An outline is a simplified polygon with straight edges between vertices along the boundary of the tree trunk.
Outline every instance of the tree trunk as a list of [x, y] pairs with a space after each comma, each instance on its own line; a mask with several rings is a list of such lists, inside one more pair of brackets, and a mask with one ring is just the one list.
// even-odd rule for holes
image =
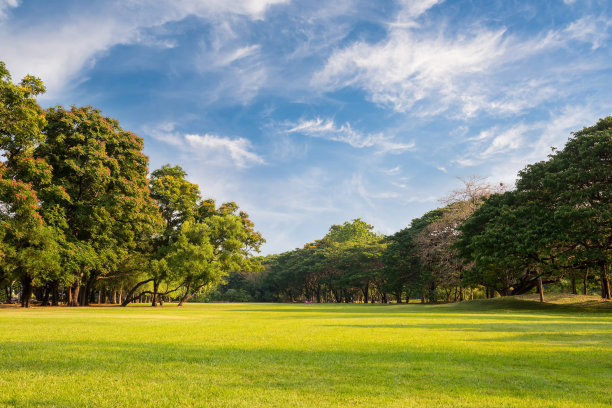
[[30, 302], [33, 290], [32, 283], [32, 279], [29, 275], [25, 275], [22, 279], [21, 303], [21, 306], [25, 308], [29, 308], [30, 304]]
[[601, 276], [602, 288], [602, 298], [610, 300], [611, 298], [609, 273], [608, 275], [607, 265], [603, 264], [601, 267], [601, 271], [602, 277]]
[[59, 280], [58, 282], [57, 280], [52, 283], [51, 287], [52, 297], [52, 306], [58, 306], [59, 304]]
[[317, 303], [321, 303], [321, 286], [319, 285], [317, 285], [316, 294], [316, 301]]
[[397, 300], [397, 303], [400, 304], [402, 303], [402, 290], [397, 290], [395, 295]]
[[79, 305], [81, 306], [85, 306], [89, 303], [87, 297], [88, 299], [89, 294], [87, 282], [85, 282], [82, 286], [79, 297]]
[[12, 304], [12, 282], [5, 288], [6, 296], [6, 304]]
[[185, 294], [181, 299], [178, 305], [178, 306], [182, 306], [184, 302], [188, 302], [194, 296], [206, 285], [202, 284], [197, 286], [189, 293], [189, 292], [191, 285], [191, 281], [187, 286]]
[[95, 294], [94, 293], [93, 287], [96, 279], [96, 274], [92, 271], [90, 271], [90, 275], [86, 282], [85, 283], [83, 296], [81, 300], [81, 306], [89, 306], [91, 301], [92, 301], [91, 297]]
[[584, 273], [583, 281], [584, 289], [584, 295], [588, 295], [588, 269], [586, 269]]
[[190, 290], [191, 284], [191, 280], [189, 280], [186, 287], [185, 293], [181, 298], [178, 305], [179, 307], [182, 306], [184, 302], [189, 300], [192, 297], [187, 298], [188, 295]]
[[149, 280], [142, 281], [135, 285], [127, 294], [124, 300], [122, 301], [121, 306], [124, 307], [128, 305], [131, 302], [141, 298], [138, 296], [134, 296], [134, 293], [142, 286], [154, 280], [152, 279], [147, 279]]
[[544, 298], [543, 289], [542, 280], [541, 276], [538, 276], [537, 281], [538, 293], [539, 291], [540, 302], [544, 302]]
[[159, 281], [155, 280], [153, 282], [153, 291], [154, 293], [152, 295], [152, 306], [155, 307], [157, 306], [157, 294], [159, 286]]
[[79, 306], [79, 297], [81, 293], [81, 281], [79, 277], [77, 280], [70, 289], [71, 294], [70, 292], [69, 306], [70, 306], [74, 307]]
[[182, 306], [184, 302], [188, 302], [189, 300], [195, 296], [196, 292], [197, 291], [195, 291], [188, 295], [187, 294], [181, 298], [180, 302], [179, 302], [178, 306]]
[[332, 302], [335, 303], [340, 303], [341, 301], [341, 299], [339, 297], [338, 291], [337, 291], [332, 288], [330, 290], [332, 297]]
[[572, 275], [571, 280], [572, 290], [572, 294], [576, 295], [577, 294], [576, 279], [575, 275]]
[[42, 304], [40, 305], [45, 306], [49, 306], [50, 290], [50, 289], [48, 285], [43, 288]]

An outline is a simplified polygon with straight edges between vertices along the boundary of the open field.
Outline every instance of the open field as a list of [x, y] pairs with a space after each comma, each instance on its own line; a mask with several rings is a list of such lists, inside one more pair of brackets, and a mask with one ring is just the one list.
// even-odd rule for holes
[[182, 308], [133, 307], [0, 309], [0, 406], [19, 407], [192, 407], [519, 407], [612, 407], [612, 314], [610, 310], [590, 311], [524, 301], [497, 302], [493, 300], [457, 305], [423, 306], [419, 305], [189, 304]]

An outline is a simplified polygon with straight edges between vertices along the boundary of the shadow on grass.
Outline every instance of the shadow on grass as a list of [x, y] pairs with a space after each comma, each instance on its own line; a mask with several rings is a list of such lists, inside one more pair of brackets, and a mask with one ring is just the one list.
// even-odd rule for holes
[[596, 302], [592, 301], [567, 304], [561, 304], [549, 303], [510, 297], [497, 298], [484, 300], [474, 300], [451, 304], [440, 305], [440, 307], [445, 307], [460, 310], [496, 310], [525, 311], [545, 311], [565, 313], [603, 313], [612, 314], [612, 302]]
[[510, 297], [501, 297], [499, 298], [465, 301], [456, 303], [434, 304], [339, 304], [332, 303], [304, 304], [270, 303], [265, 307], [255, 308], [233, 309], [228, 311], [278, 313], [340, 313], [365, 315], [388, 314], [417, 314], [421, 313], [428, 314], [433, 312], [446, 313], [461, 313], [467, 311], [480, 313], [497, 312], [501, 311], [506, 312], [541, 311], [563, 314], [584, 314], [599, 313], [612, 315], [612, 302], [597, 302], [591, 301], [572, 304], [557, 304], [527, 300]]

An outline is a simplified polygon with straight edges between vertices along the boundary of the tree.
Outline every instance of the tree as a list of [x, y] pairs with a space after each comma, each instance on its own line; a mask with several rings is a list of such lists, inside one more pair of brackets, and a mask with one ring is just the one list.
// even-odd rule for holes
[[575, 132], [561, 151], [554, 150], [547, 160], [532, 164], [519, 173], [516, 191], [493, 196], [469, 218], [462, 229], [462, 234], [458, 247], [464, 258], [475, 260], [476, 266], [471, 277], [495, 288], [502, 295], [524, 293], [537, 286], [543, 301], [542, 284], [556, 282], [568, 271], [583, 270], [585, 279], [590, 269], [600, 273], [602, 297], [609, 298], [609, 270], [612, 239], [612, 118], [599, 120], [597, 125]]
[[[151, 295], [152, 305], [156, 306], [160, 297], [176, 292], [181, 293], [179, 297], [179, 306], [190, 299], [203, 288], [221, 281], [231, 270], [255, 270], [261, 267], [259, 263], [251, 259], [251, 252], [258, 252], [264, 240], [260, 233], [254, 231], [254, 225], [245, 212], [239, 211], [239, 207], [233, 202], [225, 203], [218, 207], [212, 199], [201, 200], [201, 196], [198, 186], [188, 181], [186, 172], [178, 166], [165, 165], [152, 173], [150, 184], [151, 197], [155, 200], [163, 219], [163, 229], [159, 235], [153, 236], [150, 266], [129, 291], [122, 304], [124, 306], [144, 295]], [[160, 290], [161, 284], [166, 282], [166, 290]], [[151, 290], [142, 290], [149, 284], [153, 285]]]
[[586, 270], [590, 268], [599, 272], [602, 290], [602, 297], [607, 299], [611, 298], [609, 277], [612, 243], [612, 116], [600, 120], [596, 125], [574, 133], [562, 150], [553, 152], [548, 160], [531, 165], [521, 172], [517, 186], [517, 190], [540, 197], [540, 205], [546, 204], [550, 211], [550, 216], [555, 222], [555, 228], [550, 230], [555, 241], [550, 244], [552, 253], [566, 264]]
[[3, 278], [11, 285], [16, 278], [21, 282], [21, 304], [28, 308], [34, 283], [50, 278], [58, 272], [58, 260], [56, 234], [52, 226], [47, 225], [41, 213], [41, 198], [35, 188], [44, 188], [58, 192], [56, 188], [50, 187], [50, 167], [44, 161], [35, 159], [32, 154], [34, 149], [44, 141], [43, 128], [46, 124], [44, 112], [36, 102], [35, 97], [44, 91], [44, 87], [39, 79], [27, 75], [19, 85], [12, 84], [10, 75], [6, 69], [4, 63], [0, 62], [0, 150], [5, 158], [0, 165], [0, 235], [2, 242], [0, 249], [0, 270]]
[[547, 263], [551, 261], [547, 248], [552, 241], [551, 229], [554, 225], [547, 216], [549, 210], [539, 201], [532, 201], [522, 192], [513, 191], [494, 195], [487, 199], [461, 227], [461, 235], [456, 245], [459, 252], [467, 262], [473, 261], [475, 265], [464, 272], [466, 281], [472, 284], [480, 284], [495, 290], [503, 296], [524, 294], [533, 289], [542, 278], [548, 284], [559, 279]]
[[[70, 296], [72, 306], [87, 304], [97, 279], [115, 270], [121, 258], [153, 234], [160, 223], [158, 211], [150, 197], [147, 183], [148, 159], [142, 152], [144, 142], [137, 135], [123, 130], [116, 120], [101, 115], [100, 111], [89, 107], [73, 107], [69, 111], [61, 107], [52, 108], [47, 112], [46, 141], [38, 146], [34, 156], [43, 159], [53, 167], [53, 185], [61, 187], [65, 192], [65, 196], [47, 196], [44, 205], [48, 208], [55, 208], [66, 221], [62, 230], [71, 248], [68, 253], [77, 256], [77, 261], [68, 257], [66, 261], [79, 267], [75, 274]], [[85, 291], [80, 293], [81, 284], [85, 284]]]
[[219, 214], [209, 215], [198, 222], [184, 224], [180, 237], [177, 241], [178, 251], [171, 251], [172, 255], [179, 255], [179, 262], [169, 262], [170, 265], [176, 265], [176, 268], [185, 268], [186, 264], [191, 264], [185, 271], [183, 275], [185, 291], [179, 302], [179, 306], [193, 297], [201, 288], [218, 283], [231, 271], [248, 271], [261, 269], [260, 263], [251, 258], [251, 251], [258, 252], [263, 239], [258, 233], [247, 228], [252, 224], [244, 212], [242, 217], [226, 211], [223, 205], [219, 208]]

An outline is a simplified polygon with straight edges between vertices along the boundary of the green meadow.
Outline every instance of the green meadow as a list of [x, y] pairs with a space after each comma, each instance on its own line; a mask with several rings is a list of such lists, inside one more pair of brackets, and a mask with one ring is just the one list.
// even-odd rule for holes
[[0, 407], [420, 407], [612, 407], [612, 313], [515, 300], [510, 302], [494, 300], [452, 305], [274, 304], [186, 304], [182, 309], [171, 305], [155, 308], [137, 305], [126, 307], [0, 309]]

